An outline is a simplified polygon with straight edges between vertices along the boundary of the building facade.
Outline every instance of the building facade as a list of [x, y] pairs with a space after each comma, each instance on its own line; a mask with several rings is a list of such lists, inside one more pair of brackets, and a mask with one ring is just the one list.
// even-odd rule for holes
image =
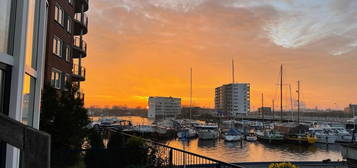
[[[85, 12], [87, 11], [89, 7], [88, 0], [49, 0], [48, 26], [45, 66], [45, 83], [50, 84], [55, 88], [60, 89], [67, 89], [71, 84], [80, 87], [80, 82], [85, 80], [86, 71], [81, 60], [87, 56], [87, 45], [84, 39], [84, 35], [88, 33], [88, 18]], [[83, 96], [83, 93], [79, 91], [77, 95]]]
[[353, 117], [357, 116], [357, 104], [348, 104], [350, 105], [343, 110], [346, 112], [352, 114]]
[[181, 100], [180, 98], [166, 97], [149, 97], [148, 102], [148, 118], [157, 120], [166, 119], [172, 119], [176, 118], [177, 115], [181, 113]]
[[[0, 88], [0, 113], [23, 123], [34, 128], [38, 129], [39, 125], [39, 120], [41, 96], [41, 92], [43, 84], [45, 49], [47, 22], [48, 2], [45, 0], [1, 0], [0, 3]], [[20, 166], [20, 151], [0, 141], [0, 168], [16, 168]]]
[[220, 86], [215, 89], [215, 108], [218, 114], [218, 115], [226, 117], [232, 117], [236, 116], [240, 114], [246, 114], [251, 111], [250, 110], [250, 84], [246, 83], [236, 83], [232, 84], [228, 84]]

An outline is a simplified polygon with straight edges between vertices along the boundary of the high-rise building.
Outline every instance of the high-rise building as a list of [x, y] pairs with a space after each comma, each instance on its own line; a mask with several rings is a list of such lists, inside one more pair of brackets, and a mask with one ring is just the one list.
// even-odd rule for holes
[[349, 104], [349, 106], [344, 109], [345, 112], [350, 113], [353, 117], [356, 116], [357, 116], [357, 104]]
[[148, 118], [155, 119], [174, 119], [181, 111], [181, 100], [180, 98], [168, 97], [149, 97], [148, 102], [148, 108], [149, 106], [148, 113]]
[[236, 83], [232, 84], [233, 83], [224, 85], [221, 86], [216, 88], [215, 91], [215, 108], [218, 114], [219, 115], [227, 117], [233, 117], [238, 115], [239, 114], [247, 114], [250, 110], [250, 84], [246, 83]]
[[[48, 4], [46, 0], [1, 0], [0, 3], [0, 113], [36, 129], [39, 129], [39, 120], [41, 93], [43, 82], [44, 64], [46, 36], [46, 21], [48, 8]], [[19, 149], [10, 146], [0, 141], [0, 168], [7, 167], [15, 168], [20, 167], [20, 153]]]
[[[47, 43], [45, 66], [45, 83], [51, 84], [55, 88], [65, 90], [71, 84], [80, 87], [80, 82], [85, 80], [86, 74], [86, 70], [82, 64], [82, 59], [87, 56], [87, 45], [84, 39], [84, 35], [88, 33], [88, 18], [85, 12], [87, 11], [89, 7], [88, 0], [49, 0], [48, 20]], [[78, 95], [83, 96], [83, 92], [78, 92]]]

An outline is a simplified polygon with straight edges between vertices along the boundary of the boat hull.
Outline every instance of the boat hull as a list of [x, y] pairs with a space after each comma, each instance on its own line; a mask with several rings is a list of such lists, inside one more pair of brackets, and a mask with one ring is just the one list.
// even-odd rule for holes
[[209, 140], [216, 139], [219, 137], [219, 133], [215, 131], [199, 131], [198, 134], [199, 139], [205, 140]]
[[225, 135], [224, 138], [224, 140], [230, 142], [237, 141], [241, 140], [241, 136], [239, 135]]
[[246, 136], [246, 141], [248, 141], [252, 142], [257, 141], [258, 137], [257, 139], [257, 136]]
[[317, 136], [317, 141], [316, 141], [317, 143], [332, 144], [336, 142], [337, 138], [336, 136], [328, 135], [320, 135], [322, 136]]

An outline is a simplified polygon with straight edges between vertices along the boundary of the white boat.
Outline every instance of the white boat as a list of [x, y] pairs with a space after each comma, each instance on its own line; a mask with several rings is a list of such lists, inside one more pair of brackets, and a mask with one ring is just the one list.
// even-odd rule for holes
[[234, 141], [238, 141], [242, 139], [242, 135], [241, 134], [237, 129], [233, 128], [232, 127], [229, 131], [224, 134], [224, 140], [227, 141], [231, 142]]
[[178, 138], [182, 139], [186, 139], [193, 138], [197, 136], [197, 133], [194, 129], [190, 128], [183, 128], [181, 129], [177, 132], [177, 134]]
[[353, 138], [352, 134], [349, 133], [345, 128], [341, 127], [331, 127], [332, 131], [333, 130], [337, 137], [336, 142], [348, 143], [352, 142], [352, 138]]
[[256, 137], [255, 133], [251, 132], [247, 134], [249, 135], [246, 136], [246, 141], [252, 142], [257, 141], [257, 135]]
[[214, 124], [208, 124], [204, 125], [200, 125], [196, 126], [197, 132], [199, 139], [205, 140], [209, 140], [216, 139], [219, 137], [219, 133], [218, 126]]
[[317, 140], [316, 142], [318, 143], [331, 144], [335, 143], [337, 139], [338, 136], [335, 134], [333, 132], [330, 128], [309, 128], [309, 130], [312, 134], [316, 136]]

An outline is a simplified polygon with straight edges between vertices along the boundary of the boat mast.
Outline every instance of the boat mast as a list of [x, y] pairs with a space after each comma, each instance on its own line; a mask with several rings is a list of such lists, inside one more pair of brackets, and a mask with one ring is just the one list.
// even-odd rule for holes
[[298, 97], [297, 101], [298, 107], [297, 109], [298, 113], [298, 123], [300, 123], [300, 81], [298, 80], [297, 82], [298, 86], [298, 90], [297, 91]]
[[274, 102], [274, 98], [272, 101], [272, 110], [273, 116], [273, 120], [275, 120], [275, 111], [274, 107], [275, 109]]
[[294, 111], [293, 107], [293, 103], [291, 89], [291, 84], [289, 84], [289, 88], [290, 98], [291, 114], [291, 121], [294, 122], [293, 109]]
[[[234, 59], [232, 59], [232, 98], [231, 102], [232, 100], [231, 107], [232, 115], [234, 112], [234, 107], [233, 100], [234, 100], [233, 96], [235, 83], [235, 70], [234, 63]], [[230, 114], [229, 115], [230, 117]]]
[[282, 123], [283, 117], [283, 97], [282, 99], [283, 95], [283, 85], [282, 87], [283, 83], [282, 85], [283, 79], [283, 66], [281, 63], [280, 72], [280, 76], [281, 74], [280, 79], [280, 119]]
[[192, 119], [192, 66], [190, 69], [190, 106], [189, 111], [190, 119]]
[[264, 125], [264, 96], [262, 92], [262, 108], [260, 109], [262, 114], [263, 123]]

